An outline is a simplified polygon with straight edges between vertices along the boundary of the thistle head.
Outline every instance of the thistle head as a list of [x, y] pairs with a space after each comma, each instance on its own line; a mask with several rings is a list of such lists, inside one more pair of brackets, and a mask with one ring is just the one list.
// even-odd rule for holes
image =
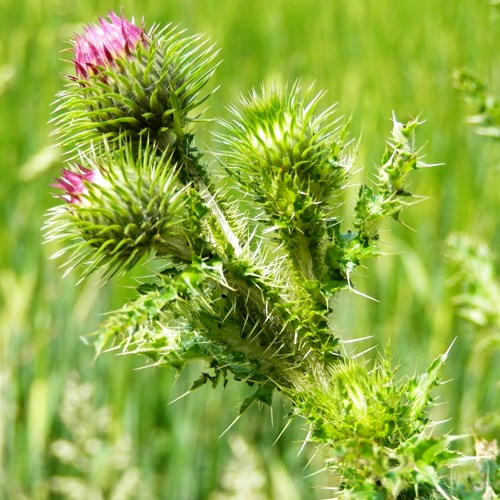
[[[343, 162], [341, 153], [344, 146], [344, 128], [336, 128], [337, 120], [331, 120], [334, 108], [330, 107], [324, 113], [315, 114], [322, 92], [308, 100], [308, 92], [302, 97], [300, 86], [296, 83], [290, 89], [286, 88], [283, 92], [275, 88], [264, 88], [260, 94], [254, 91], [249, 98], [243, 99], [240, 106], [231, 109], [233, 116], [232, 121], [223, 124], [227, 130], [226, 136], [221, 136], [221, 141], [229, 148], [226, 159], [229, 173], [235, 175], [246, 190], [265, 202], [271, 211], [296, 210], [293, 204], [300, 197], [299, 193], [307, 194], [311, 203], [325, 202], [334, 188], [338, 188], [345, 179], [349, 164]], [[281, 206], [288, 198], [292, 206]]]
[[74, 47], [74, 65], [78, 77], [85, 80], [92, 74], [98, 74], [100, 68], [113, 66], [116, 57], [130, 56], [135, 47], [139, 42], [146, 43], [144, 30], [135, 25], [133, 21], [129, 22], [123, 15], [119, 16], [114, 12], [110, 12], [108, 21], [104, 18], [100, 18], [99, 24], [86, 26], [84, 34], [76, 35], [73, 41]]
[[160, 246], [171, 250], [172, 259], [191, 260], [181, 225], [185, 217], [185, 189], [177, 180], [177, 168], [167, 156], [157, 154], [157, 150], [146, 144], [139, 153], [128, 144], [123, 144], [119, 153], [113, 152], [106, 145], [92, 154], [82, 155], [79, 164], [73, 166], [73, 170], [64, 170], [62, 176], [54, 186], [65, 191], [60, 197], [69, 202], [51, 209], [46, 227], [46, 240], [61, 243], [63, 248], [55, 255], [67, 255], [63, 266], [68, 268], [68, 272], [80, 263], [85, 263], [84, 277], [103, 266], [108, 276], [132, 268], [140, 259]]
[[147, 139], [180, 158], [189, 150], [192, 139], [191, 123], [196, 120], [191, 114], [208, 96], [202, 96], [201, 91], [215, 70], [215, 52], [201, 36], [185, 37], [179, 29], [169, 26], [163, 29], [152, 28], [148, 33], [123, 17], [110, 13], [108, 21], [101, 19], [98, 25], [88, 26], [82, 34], [73, 38], [74, 64], [78, 78], [74, 78], [59, 95], [55, 134], [64, 149], [73, 151], [77, 155], [79, 150], [89, 150], [92, 144], [105, 138], [109, 144], [126, 138], [137, 143], [143, 139]]
[[[231, 109], [233, 115], [231, 121], [221, 123], [227, 131], [218, 137], [226, 149], [221, 158], [229, 175], [235, 178], [241, 190], [252, 199], [254, 204], [263, 208], [263, 222], [272, 228], [276, 237], [285, 244], [301, 273], [309, 279], [312, 275], [310, 265], [301, 265], [312, 258], [317, 266], [321, 266], [320, 246], [327, 230], [326, 221], [335, 218], [334, 191], [344, 188], [351, 166], [351, 159], [345, 152], [347, 126], [338, 126], [338, 120], [332, 119], [334, 107], [317, 114], [318, 104], [323, 94], [319, 93], [311, 98], [309, 92], [302, 93], [298, 83], [281, 91], [275, 87], [263, 88], [260, 93], [255, 91], [238, 106]], [[303, 250], [307, 245], [309, 256], [305, 256]]]

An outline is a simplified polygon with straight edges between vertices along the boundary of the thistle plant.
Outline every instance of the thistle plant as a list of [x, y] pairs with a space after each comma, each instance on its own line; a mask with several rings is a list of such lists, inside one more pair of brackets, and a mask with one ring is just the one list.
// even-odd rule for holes
[[[446, 354], [437, 358], [423, 374], [400, 380], [384, 356], [372, 366], [346, 351], [331, 324], [334, 297], [344, 289], [355, 291], [354, 272], [364, 260], [380, 255], [379, 227], [386, 217], [399, 221], [401, 212], [417, 199], [408, 192], [407, 174], [426, 166], [415, 143], [415, 130], [422, 124], [417, 118], [401, 123], [393, 116], [393, 127], [372, 184], [362, 184], [355, 199], [352, 228], [344, 227], [342, 212], [355, 158], [355, 148], [348, 134], [348, 123], [336, 117], [333, 106], [321, 111], [324, 94], [301, 89], [299, 82], [281, 89], [271, 86], [251, 93], [230, 109], [230, 119], [220, 122], [217, 153], [210, 162], [195, 145], [195, 125], [203, 122], [200, 106], [211, 93], [205, 89], [217, 66], [215, 49], [205, 40], [170, 26], [148, 30], [113, 13], [73, 39], [75, 74], [58, 97], [54, 121], [59, 145], [68, 152], [67, 164], [55, 185], [63, 202], [50, 211], [46, 227], [47, 240], [55, 244], [67, 270], [81, 268], [83, 277], [100, 270], [104, 279], [127, 272], [144, 259], [157, 260], [150, 278], [139, 285], [136, 298], [111, 314], [94, 337], [97, 350], [146, 355], [152, 365], [173, 367], [178, 370], [194, 359], [207, 363], [194, 385], [226, 383], [230, 377], [254, 387], [254, 394], [240, 404], [240, 415], [254, 402], [269, 404], [276, 392], [292, 403], [292, 414], [305, 418], [311, 428], [307, 439], [329, 448], [331, 457], [325, 466], [339, 474], [338, 496], [357, 498], [452, 498], [448, 467], [458, 457], [449, 447], [452, 437], [431, 437], [432, 424], [427, 414]], [[224, 183], [216, 182], [221, 165], [228, 174]]]

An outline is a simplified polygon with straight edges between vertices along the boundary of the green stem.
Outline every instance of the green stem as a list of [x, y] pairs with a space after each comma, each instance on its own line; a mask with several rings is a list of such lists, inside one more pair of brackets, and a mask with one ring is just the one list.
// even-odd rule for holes
[[293, 243], [290, 254], [291, 255], [296, 268], [303, 278], [309, 281], [318, 281], [314, 270], [314, 264], [309, 245], [309, 241], [302, 232], [301, 234], [297, 229], [291, 240]]

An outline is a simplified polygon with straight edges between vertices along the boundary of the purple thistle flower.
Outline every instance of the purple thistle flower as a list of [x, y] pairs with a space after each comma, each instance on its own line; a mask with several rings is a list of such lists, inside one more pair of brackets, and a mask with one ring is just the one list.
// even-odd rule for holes
[[85, 33], [81, 35], [76, 35], [74, 39], [74, 64], [78, 78], [88, 79], [91, 74], [97, 74], [100, 67], [113, 65], [116, 58], [125, 55], [130, 55], [133, 49], [139, 41], [145, 42], [145, 37], [144, 30], [127, 20], [123, 15], [120, 17], [114, 12], [110, 12], [109, 17], [109, 22], [104, 18], [100, 17], [100, 23], [95, 25], [88, 25], [85, 29]]
[[57, 196], [65, 200], [70, 203], [81, 203], [81, 195], [87, 192], [86, 182], [93, 182], [101, 175], [97, 170], [89, 169], [77, 164], [78, 168], [80, 169], [80, 173], [63, 168], [61, 176], [56, 183], [50, 186], [64, 190], [65, 194]]

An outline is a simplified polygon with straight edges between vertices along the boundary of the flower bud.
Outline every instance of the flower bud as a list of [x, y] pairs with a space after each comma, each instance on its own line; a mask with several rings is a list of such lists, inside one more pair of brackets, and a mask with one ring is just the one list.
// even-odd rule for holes
[[225, 158], [229, 166], [228, 171], [237, 177], [246, 189], [255, 196], [257, 201], [263, 202], [269, 213], [288, 218], [308, 204], [326, 203], [331, 192], [340, 186], [346, 176], [349, 166], [347, 162], [343, 164], [340, 154], [344, 145], [344, 136], [334, 129], [335, 122], [326, 121], [332, 116], [333, 108], [329, 108], [323, 114], [315, 115], [316, 105], [323, 94], [319, 94], [308, 103], [299, 95], [300, 89], [297, 83], [289, 91], [281, 92], [274, 88], [264, 89], [260, 95], [255, 92], [248, 99], [244, 99], [240, 108], [233, 108], [233, 121], [224, 124], [229, 134], [219, 137], [229, 150]]
[[192, 141], [191, 124], [195, 119], [189, 115], [206, 98], [199, 94], [216, 68], [214, 49], [199, 37], [183, 37], [181, 31], [169, 26], [161, 30], [153, 28], [147, 33], [141, 28], [114, 13], [110, 13], [109, 22], [101, 19], [99, 25], [88, 26], [83, 34], [74, 36], [74, 65], [78, 78], [70, 77], [71, 81], [59, 96], [55, 132], [61, 145], [75, 152], [84, 149], [90, 149], [90, 145], [105, 138], [110, 143], [124, 138], [137, 142], [142, 139], [157, 143], [163, 151], [169, 149], [175, 158], [180, 158], [188, 152]]
[[130, 145], [124, 145], [120, 153], [114, 156], [108, 149], [81, 158], [81, 165], [77, 165], [73, 171], [64, 170], [61, 179], [54, 186], [66, 192], [60, 197], [71, 203], [55, 207], [49, 214], [49, 219], [45, 227], [47, 241], [60, 241], [64, 246], [57, 255], [70, 254], [64, 265], [70, 270], [80, 263], [85, 263], [84, 276], [102, 266], [106, 268], [108, 276], [131, 268], [144, 256], [159, 246], [175, 260], [189, 261], [191, 257], [181, 225], [186, 216], [184, 189], [177, 180], [176, 169], [169, 158], [156, 156], [154, 149], [149, 146], [140, 149], [139, 157], [134, 157]]

